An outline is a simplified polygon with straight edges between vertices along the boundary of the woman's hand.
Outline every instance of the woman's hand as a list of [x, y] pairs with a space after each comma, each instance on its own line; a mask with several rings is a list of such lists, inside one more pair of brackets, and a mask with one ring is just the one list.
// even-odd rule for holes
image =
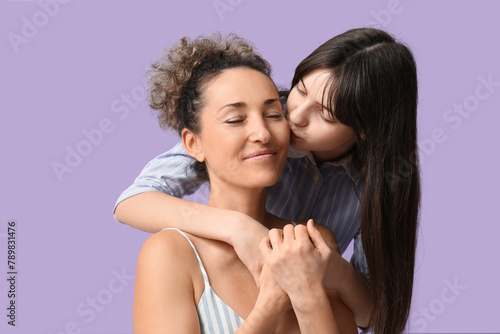
[[264, 265], [261, 273], [259, 283], [260, 281], [259, 299], [263, 301], [268, 305], [271, 305], [274, 310], [281, 312], [285, 312], [292, 309], [292, 305], [288, 296], [275, 279], [268, 266]]
[[295, 322], [286, 319], [293, 315], [293, 312], [289, 312], [292, 308], [290, 300], [286, 294], [275, 280], [268, 267], [264, 264], [259, 280], [260, 284], [259, 293], [254, 307], [239, 329], [235, 332], [239, 334], [254, 333], [298, 333], [298, 327]]
[[260, 245], [260, 250], [264, 257], [265, 264], [269, 266], [273, 276], [285, 292], [291, 297], [301, 293], [305, 287], [316, 287], [323, 286], [323, 280], [332, 251], [314, 225], [313, 221], [309, 219], [307, 226], [299, 225], [295, 227], [292, 225], [286, 225], [282, 231], [274, 229], [269, 232], [269, 237], [264, 239]]
[[265, 266], [268, 266], [274, 277], [281, 287], [289, 296], [301, 333], [307, 334], [312, 333], [340, 333], [338, 322], [334, 314], [326, 291], [323, 286], [323, 281], [332, 251], [314, 224], [312, 220], [308, 220], [307, 226], [301, 225], [296, 226], [286, 225], [282, 231], [274, 229], [270, 231], [268, 238], [264, 239], [259, 248], [264, 256]]

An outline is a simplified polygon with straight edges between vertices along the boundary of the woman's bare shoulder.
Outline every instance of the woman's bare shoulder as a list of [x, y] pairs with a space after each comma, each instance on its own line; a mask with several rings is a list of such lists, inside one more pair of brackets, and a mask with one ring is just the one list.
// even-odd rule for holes
[[[178, 273], [183, 269], [188, 269], [196, 261], [196, 257], [192, 247], [188, 241], [179, 231], [171, 229], [167, 229], [156, 233], [149, 237], [143, 244], [139, 257], [139, 261], [147, 262], [155, 265], [159, 269], [175, 268]], [[193, 236], [188, 235], [189, 238], [193, 238]]]
[[[182, 234], [174, 230], [164, 230], [149, 237], [144, 243], [139, 256], [136, 273], [134, 299], [134, 332], [144, 332], [151, 333], [152, 331], [179, 332], [179, 328], [190, 328], [189, 333], [199, 331], [199, 325], [197, 319], [195, 294], [200, 290], [200, 284], [195, 284], [198, 271], [201, 276], [194, 251], [189, 243]], [[204, 281], [201, 277], [201, 288]]]

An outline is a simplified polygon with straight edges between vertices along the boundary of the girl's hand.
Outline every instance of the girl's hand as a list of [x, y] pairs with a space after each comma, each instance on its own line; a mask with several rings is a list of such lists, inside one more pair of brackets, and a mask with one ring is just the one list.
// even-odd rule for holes
[[264, 260], [260, 252], [258, 252], [259, 245], [263, 238], [267, 237], [269, 233], [269, 230], [261, 224], [246, 215], [243, 215], [248, 220], [236, 225], [237, 226], [232, 234], [230, 243], [233, 247], [236, 253], [240, 259], [245, 265], [253, 276], [256, 283], [259, 286], [261, 271], [264, 264]]
[[309, 219], [307, 226], [299, 225], [295, 227], [292, 225], [286, 225], [283, 230], [272, 229], [269, 233], [269, 237], [264, 239], [260, 245], [260, 250], [264, 257], [265, 264], [269, 267], [275, 279], [286, 293], [291, 297], [302, 292], [305, 287], [323, 287], [323, 280], [329, 261], [332, 251], [314, 225], [313, 221]]

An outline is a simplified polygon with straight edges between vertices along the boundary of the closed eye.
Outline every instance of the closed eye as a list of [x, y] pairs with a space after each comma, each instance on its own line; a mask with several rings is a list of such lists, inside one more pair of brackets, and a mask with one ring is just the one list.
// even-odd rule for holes
[[336, 122], [336, 118], [327, 111], [326, 111], [322, 106], [320, 110], [321, 118], [328, 123], [334, 123]]
[[306, 93], [299, 88], [297, 84], [296, 89], [300, 95], [305, 96], [306, 96]]
[[228, 124], [237, 124], [242, 123], [245, 121], [242, 119], [228, 119], [230, 120], [226, 120], [225, 123]]

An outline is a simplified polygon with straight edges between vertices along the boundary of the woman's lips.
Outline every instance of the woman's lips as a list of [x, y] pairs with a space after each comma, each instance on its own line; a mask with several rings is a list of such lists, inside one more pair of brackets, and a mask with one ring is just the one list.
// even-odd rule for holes
[[268, 150], [264, 150], [262, 151], [258, 151], [251, 154], [245, 157], [245, 160], [267, 160], [273, 158], [275, 155], [276, 157], [276, 151]]

